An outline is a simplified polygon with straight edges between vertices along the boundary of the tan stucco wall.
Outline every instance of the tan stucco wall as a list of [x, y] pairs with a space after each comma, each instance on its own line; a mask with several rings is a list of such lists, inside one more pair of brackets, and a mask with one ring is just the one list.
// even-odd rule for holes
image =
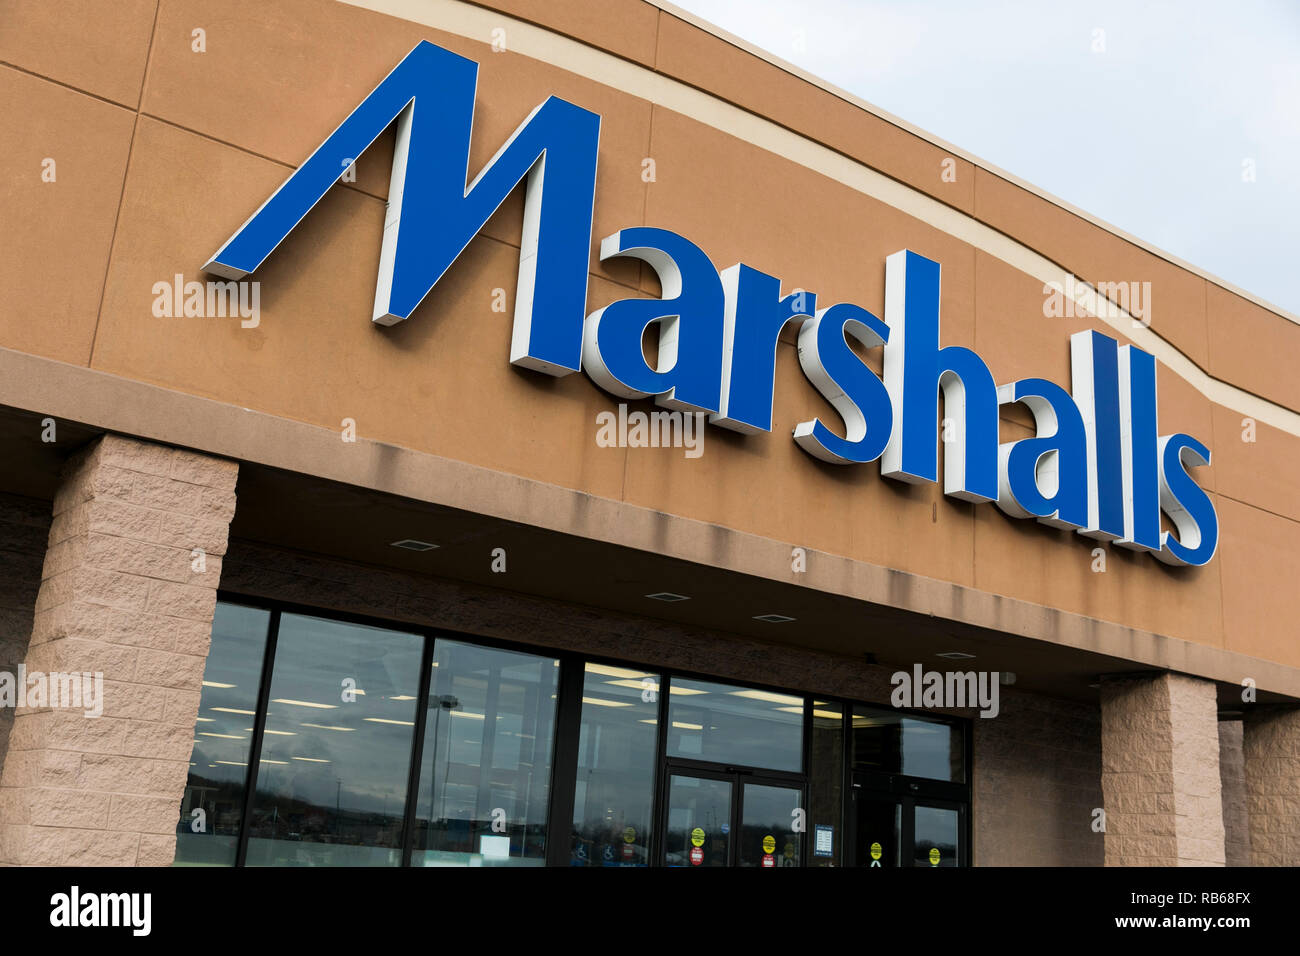
[[[490, 311], [496, 287], [513, 299], [522, 201], [515, 195], [407, 323], [385, 330], [369, 323], [391, 142], [383, 138], [358, 162], [358, 182], [336, 188], [254, 276], [263, 284], [261, 326], [242, 330], [237, 320], [153, 318], [151, 285], [178, 273], [201, 280], [200, 265], [419, 39], [429, 39], [481, 62], [471, 169], [477, 169], [536, 104], [552, 92], [603, 115], [593, 243], [618, 228], [648, 223], [685, 234], [723, 268], [740, 259], [832, 302], [846, 300], [883, 312], [884, 256], [906, 246], [943, 263], [943, 343], [974, 346], [1001, 382], [1034, 374], [1068, 385], [1068, 334], [1082, 328], [1113, 329], [1094, 319], [1044, 319], [1042, 281], [928, 222], [947, 209], [961, 229], [983, 222], [1087, 280], [1152, 282], [1152, 332], [1190, 368], [1267, 401], [1269, 418], [1288, 428], [1300, 403], [1300, 386], [1285, 369], [1300, 346], [1300, 326], [961, 157], [955, 184], [940, 180], [944, 149], [646, 3], [499, 5], [510, 37], [528, 31], [510, 11], [612, 52], [624, 66], [763, 115], [817, 147], [868, 164], [917, 200], [913, 214], [704, 122], [517, 52], [491, 53], [488, 34], [474, 40], [330, 0], [230, 1], [220, 12], [193, 0], [119, 3], [93, 17], [76, 15], [86, 4], [13, 0], [0, 11], [0, 110], [16, 127], [0, 146], [6, 168], [31, 172], [0, 182], [0, 208], [23, 238], [0, 266], [0, 346], [331, 429], [352, 417], [360, 436], [609, 499], [1197, 643], [1300, 667], [1300, 651], [1283, 623], [1300, 615], [1300, 590], [1292, 586], [1300, 505], [1291, 475], [1300, 461], [1300, 436], [1260, 423], [1256, 443], [1241, 442], [1241, 407], [1221, 406], [1164, 366], [1159, 377], [1162, 432], [1189, 431], [1212, 448], [1216, 463], [1196, 476], [1213, 494], [1223, 530], [1219, 554], [1206, 568], [1171, 570], [1150, 558], [1112, 549], [1107, 574], [1091, 572], [1093, 542], [943, 497], [936, 485], [906, 486], [880, 479], [876, 465], [843, 470], [811, 460], [788, 439], [791, 424], [815, 416], [838, 420], [800, 373], [792, 344], [780, 351], [773, 433], [743, 439], [710, 428], [701, 459], [656, 450], [597, 448], [595, 414], [617, 403], [580, 374], [556, 381], [509, 367], [510, 316]], [[646, 272], [622, 263], [605, 268], [594, 259], [589, 308], [656, 287]], [[423, 5], [427, 15], [477, 25], [484, 9], [450, 1]], [[58, 182], [41, 183], [42, 158], [58, 160]], [[191, 52], [191, 30], [207, 30], [207, 52]], [[656, 160], [656, 182], [641, 182], [642, 159]], [[1028, 434], [1022, 423], [1005, 422], [1006, 437]]]

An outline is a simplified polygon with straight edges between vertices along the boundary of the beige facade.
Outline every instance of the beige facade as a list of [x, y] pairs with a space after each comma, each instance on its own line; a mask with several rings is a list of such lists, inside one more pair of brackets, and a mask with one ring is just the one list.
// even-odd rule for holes
[[[220, 10], [189, 0], [133, 0], [91, 17], [75, 2], [8, 1], [0, 11], [0, 115], [6, 117], [0, 209], [19, 239], [0, 267], [0, 438], [10, 463], [0, 483], [0, 669], [103, 672], [106, 712], [95, 723], [50, 709], [0, 711], [0, 862], [170, 864], [216, 595], [239, 595], [887, 705], [891, 672], [954, 650], [975, 654], [975, 666], [1017, 674], [997, 719], [970, 718], [971, 861], [977, 865], [1296, 865], [1300, 588], [1295, 588], [1300, 462], [1299, 321], [659, 3], [231, 0]], [[1204, 567], [1171, 568], [1150, 557], [1098, 542], [944, 495], [940, 486], [882, 479], [876, 463], [844, 469], [813, 460], [787, 437], [794, 423], [837, 415], [802, 376], [792, 326], [777, 350], [773, 431], [745, 437], [710, 427], [699, 459], [675, 449], [600, 447], [596, 416], [619, 403], [580, 373], [556, 379], [510, 366], [510, 309], [515, 297], [524, 197], [516, 190], [406, 323], [383, 329], [370, 322], [395, 134], [386, 131], [259, 269], [259, 318], [156, 316], [157, 283], [209, 280], [201, 266], [419, 40], [427, 40], [479, 63], [471, 176], [545, 97], [555, 94], [602, 116], [588, 308], [661, 291], [651, 268], [598, 257], [601, 237], [644, 224], [686, 235], [720, 268], [742, 261], [820, 297], [884, 313], [885, 257], [906, 248], [942, 263], [942, 343], [977, 350], [999, 383], [1034, 376], [1070, 387], [1070, 334], [1093, 328], [1157, 356], [1160, 432], [1189, 432], [1213, 450], [1213, 466], [1194, 471], [1220, 518], [1219, 553]], [[1149, 318], [1044, 315], [1044, 284], [1071, 276], [1093, 283], [1150, 282]], [[1024, 409], [1003, 407], [1004, 442], [1034, 433]], [[407, 536], [442, 544], [424, 555], [389, 547]], [[644, 601], [650, 591], [691, 593], [681, 606]], [[494, 573], [488, 554], [499, 546], [512, 556], [508, 574]], [[754, 619], [767, 612], [795, 618], [777, 627]]]

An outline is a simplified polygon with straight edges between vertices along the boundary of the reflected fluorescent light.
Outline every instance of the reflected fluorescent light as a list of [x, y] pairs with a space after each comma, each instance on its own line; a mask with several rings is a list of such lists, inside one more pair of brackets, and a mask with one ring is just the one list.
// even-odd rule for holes
[[582, 701], [585, 704], [610, 707], [622, 707], [633, 706], [630, 702], [583, 696]]
[[730, 691], [729, 695], [739, 697], [789, 705], [793, 704], [802, 705], [803, 699], [799, 697], [759, 690], [752, 690]]
[[219, 712], [253, 716], [257, 712], [256, 711], [231, 708], [219, 707], [210, 707], [209, 710]]
[[[843, 715], [841, 712], [835, 712], [814, 708], [813, 713], [814, 717], [818, 718], [840, 720]], [[774, 708], [778, 711], [799, 714], [803, 714], [803, 708], [798, 706], [791, 706]]]
[[245, 767], [248, 763], [243, 762], [220, 760], [209, 766], [214, 766], [218, 764], [237, 766]]
[[196, 722], [215, 722], [215, 719], [211, 718], [200, 717], [196, 717]]
[[302, 757], [294, 757], [290, 759], [306, 762], [325, 763], [330, 763], [331, 761], [327, 759]]
[[349, 732], [353, 731], [355, 728], [339, 726], [321, 725], [313, 723], [300, 723], [300, 726], [332, 731]]
[[704, 725], [675, 721], [671, 724], [674, 728], [686, 730], [702, 730]]
[[371, 717], [363, 718], [364, 722], [370, 722], [406, 726], [414, 726], [414, 722], [391, 719]]
[[289, 761], [284, 761], [267, 758], [260, 758], [260, 763], [272, 764], [277, 765], [287, 765]]
[[691, 696], [711, 693], [708, 691], [694, 688], [680, 687], [676, 685], [670, 685], [670, 695]]
[[626, 687], [638, 690], [649, 690], [656, 693], [659, 691], [659, 684], [653, 681], [649, 684], [644, 684], [643, 681], [651, 679], [649, 674], [640, 680], [634, 679], [613, 680], [604, 682], [608, 685]]
[[292, 699], [284, 699], [282, 698], [271, 701], [276, 703], [294, 706], [298, 706], [321, 709], [337, 709], [338, 705], [310, 702]]
[[243, 740], [248, 738], [241, 735], [226, 734], [210, 732], [197, 732], [202, 736], [228, 739]]
[[[643, 671], [588, 662], [585, 666], [585, 672], [606, 676], [622, 678], [642, 678], [650, 676]], [[615, 683], [613, 680], [606, 683]]]
[[227, 683], [222, 683], [204, 680], [201, 683], [203, 687], [227, 689], [233, 689], [238, 685]]
[[399, 695], [388, 698], [389, 700], [398, 701], [408, 701], [416, 699], [413, 695]]
[[657, 725], [658, 721], [655, 719], [641, 719], [637, 721], [641, 723], [648, 724]]
[[448, 711], [452, 716], [456, 716], [479, 720], [485, 720], [485, 715], [455, 710]]
[[[297, 735], [296, 732], [291, 732], [279, 730], [274, 730], [267, 728], [265, 728], [263, 733], [271, 735], [286, 735], [288, 736]], [[254, 729], [252, 728], [244, 728], [250, 732]]]

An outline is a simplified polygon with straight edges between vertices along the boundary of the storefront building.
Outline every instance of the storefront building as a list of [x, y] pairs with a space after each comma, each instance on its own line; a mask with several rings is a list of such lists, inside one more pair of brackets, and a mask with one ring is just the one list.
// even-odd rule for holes
[[125, 0], [86, 19], [77, 4], [13, 0], [0, 9], [0, 112], [6, 119], [0, 206], [12, 245], [0, 269], [0, 862], [12, 865], [660, 866], [1293, 865], [1300, 863], [1300, 538], [1299, 321], [663, 4], [438, 0], [229, 0]]

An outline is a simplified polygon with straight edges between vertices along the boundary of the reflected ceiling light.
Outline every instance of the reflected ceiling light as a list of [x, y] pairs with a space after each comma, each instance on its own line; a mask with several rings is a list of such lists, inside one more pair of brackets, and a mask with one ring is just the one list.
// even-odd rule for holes
[[205, 736], [219, 738], [241, 740], [247, 739], [246, 737], [239, 735], [226, 734], [210, 732], [198, 732], [200, 735]]
[[290, 759], [305, 762], [326, 763], [330, 763], [331, 761], [327, 759], [302, 757], [293, 757]]
[[657, 693], [659, 689], [658, 683], [654, 682], [647, 684], [642, 683], [649, 677], [644, 677], [639, 680], [631, 678], [620, 680], [614, 680], [603, 682], [608, 685], [626, 687], [638, 690], [648, 690]]
[[631, 702], [623, 701], [619, 701], [601, 698], [589, 697], [584, 696], [581, 701], [585, 704], [612, 707], [623, 707], [632, 706]]
[[755, 620], [770, 623], [779, 623], [792, 622], [796, 620], [794, 617], [772, 613], [756, 615], [752, 618]]
[[677, 721], [673, 721], [672, 725], [674, 728], [686, 730], [703, 730], [703, 725]]
[[479, 720], [485, 720], [485, 715], [456, 710], [452, 710], [448, 712], [453, 716], [469, 718]]
[[209, 766], [215, 766], [215, 764], [219, 764], [237, 766], [245, 767], [247, 764], [246, 762], [228, 761], [220, 760]]
[[260, 763], [272, 764], [277, 765], [287, 765], [288, 761], [277, 760], [268, 758], [260, 758]]
[[637, 721], [641, 723], [648, 724], [657, 725], [658, 721], [655, 719], [641, 719]]
[[647, 598], [669, 603], [673, 603], [687, 600], [691, 597], [671, 592], [664, 591], [643, 595]]
[[[288, 736], [297, 735], [296, 732], [291, 732], [266, 728], [264, 731], [265, 734], [274, 735], [284, 735]], [[250, 732], [254, 729], [252, 728], [244, 728]]]
[[953, 660], [961, 660], [974, 659], [976, 655], [968, 653], [956, 651], [950, 651], [935, 654], [935, 656], [946, 659]]
[[408, 701], [416, 699], [413, 695], [399, 695], [388, 698], [389, 700], [396, 701]]
[[439, 545], [414, 539], [402, 539], [397, 541], [391, 542], [391, 546], [398, 548], [419, 552], [424, 552], [438, 549]]
[[362, 718], [366, 722], [370, 722], [406, 726], [414, 726], [414, 722], [391, 719], [372, 717]]
[[802, 705], [804, 700], [800, 697], [759, 690], [752, 689], [727, 692], [728, 695], [776, 703]]
[[196, 722], [215, 722], [215, 719], [211, 718], [200, 717], [196, 717]]
[[[814, 717], [818, 718], [840, 720], [843, 716], [841, 712], [830, 711], [814, 708], [813, 713]], [[773, 708], [778, 711], [799, 714], [803, 713], [803, 708], [798, 706], [790, 706]]]
[[[644, 671], [593, 663], [586, 663], [585, 672], [606, 676], [631, 679], [649, 677]], [[606, 683], [615, 683], [615, 681], [610, 681]]]
[[256, 712], [251, 710], [247, 710], [221, 707], [210, 707], [209, 710], [212, 711], [254, 716]]
[[205, 687], [227, 689], [233, 689], [238, 685], [227, 683], [222, 683], [204, 680], [201, 685]]
[[711, 693], [708, 691], [700, 689], [683, 687], [675, 685], [670, 685], [670, 695], [691, 696]]
[[337, 709], [338, 705], [320, 703], [280, 698], [282, 699], [274, 699], [272, 702], [288, 705], [322, 709]]
[[312, 723], [300, 723], [300, 726], [331, 731], [350, 732], [356, 728], [340, 726], [323, 725]]

